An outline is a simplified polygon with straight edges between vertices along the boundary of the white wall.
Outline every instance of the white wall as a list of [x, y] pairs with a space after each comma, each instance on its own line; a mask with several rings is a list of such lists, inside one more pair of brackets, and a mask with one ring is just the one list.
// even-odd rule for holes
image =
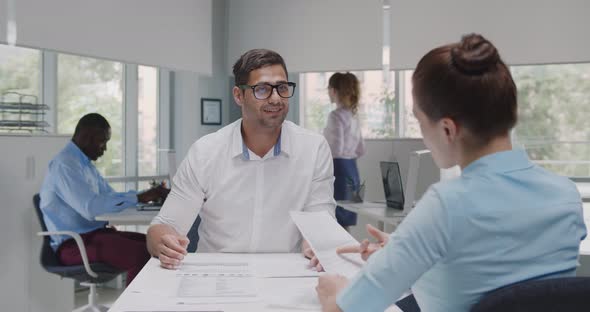
[[[174, 129], [174, 148], [177, 152], [176, 155], [178, 164], [182, 161], [191, 145], [199, 138], [215, 131], [228, 124], [229, 118], [230, 105], [235, 105], [229, 95], [229, 79], [226, 71], [227, 31], [227, 5], [225, 0], [214, 0], [212, 6], [212, 12], [211, 21], [213, 54], [212, 63], [213, 75], [206, 75], [185, 71], [174, 71], [173, 76], [174, 85], [173, 96], [173, 119], [170, 124]], [[201, 125], [201, 98], [218, 98], [222, 100], [222, 126]]]
[[320, 1], [312, 0], [229, 0], [228, 71], [231, 74], [231, 67], [236, 59], [246, 51], [255, 48], [266, 48], [274, 50], [281, 54], [285, 60], [289, 71], [298, 72], [336, 70], [377, 69], [381, 68], [382, 52], [382, 7], [381, 0], [324, 0]]
[[478, 0], [391, 0], [391, 29], [390, 33], [391, 53], [391, 69], [413, 69], [421, 57], [430, 50], [440, 45], [459, 41], [462, 35], [475, 32], [480, 33], [493, 42], [499, 50], [505, 62], [509, 64], [531, 64], [585, 62], [590, 61], [590, 43], [588, 32], [590, 28], [590, 1], [584, 0], [498, 0], [494, 1]]
[[[109, 59], [131, 63], [160, 66], [173, 69], [181, 69], [208, 74], [212, 72], [211, 60], [212, 56], [211, 44], [212, 0], [175, 0], [171, 1], [149, 0], [112, 0], [90, 1], [62, 0], [15, 0], [17, 31], [17, 45]], [[6, 42], [6, 7], [7, 0], [0, 0], [0, 42]]]

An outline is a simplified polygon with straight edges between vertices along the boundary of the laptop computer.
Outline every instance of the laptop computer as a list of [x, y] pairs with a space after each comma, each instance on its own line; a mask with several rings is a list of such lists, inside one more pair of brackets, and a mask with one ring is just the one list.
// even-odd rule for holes
[[400, 171], [398, 162], [389, 162], [381, 161], [380, 164], [381, 173], [385, 196], [386, 203], [387, 207], [391, 208], [400, 209], [400, 210], [404, 209], [404, 196]]
[[150, 203], [138, 203], [136, 207], [137, 210], [140, 211], [158, 211], [161, 209], [162, 205], [162, 203], [152, 202]]

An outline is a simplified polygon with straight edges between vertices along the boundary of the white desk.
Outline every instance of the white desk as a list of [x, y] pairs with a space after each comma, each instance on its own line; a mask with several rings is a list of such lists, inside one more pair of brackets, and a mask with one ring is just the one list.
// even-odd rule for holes
[[388, 208], [385, 203], [379, 202], [372, 202], [368, 201], [360, 203], [355, 203], [348, 201], [337, 201], [337, 205], [346, 210], [374, 219], [378, 222], [377, 228], [384, 231], [385, 224], [388, 224], [397, 227], [402, 220], [408, 214], [402, 210]]
[[[197, 303], [200, 299], [191, 298], [190, 302], [179, 302], [180, 298], [174, 298], [181, 279], [176, 276], [179, 271], [160, 268], [158, 259], [152, 258], [114, 304], [109, 311], [115, 312], [132, 311], [275, 311], [285, 311], [289, 309], [289, 302], [294, 302], [306, 305], [308, 311], [320, 311], [315, 289], [317, 282], [317, 272], [307, 268], [308, 261], [300, 254], [233, 254], [193, 253], [186, 256], [185, 262], [196, 261], [205, 261], [213, 263], [234, 261], [249, 262], [256, 279], [256, 285], [258, 289], [258, 300], [254, 302], [212, 303]], [[277, 277], [290, 274], [288, 272], [301, 272], [302, 270], [308, 272], [307, 277]]]
[[[186, 256], [185, 262], [198, 261], [209, 263], [230, 262], [249, 262], [255, 277], [259, 297], [253, 302], [243, 298], [241, 303], [240, 298], [230, 297], [229, 301], [234, 303], [217, 303], [193, 297], [183, 302], [176, 295], [180, 285], [179, 270], [169, 270], [161, 268], [157, 259], [152, 258], [112, 306], [110, 312], [139, 311], [190, 311], [213, 312], [228, 312], [237, 311], [242, 312], [257, 311], [276, 312], [281, 311], [290, 312], [298, 310], [315, 311], [321, 311], [315, 288], [317, 284], [317, 272], [307, 268], [308, 260], [298, 253], [276, 254], [230, 254], [208, 253], [193, 253]], [[385, 312], [402, 312], [397, 306], [392, 305]]]
[[106, 221], [113, 225], [149, 225], [154, 217], [158, 214], [158, 211], [138, 211], [135, 207], [131, 207], [117, 213], [108, 213], [97, 216], [94, 220], [101, 221]]

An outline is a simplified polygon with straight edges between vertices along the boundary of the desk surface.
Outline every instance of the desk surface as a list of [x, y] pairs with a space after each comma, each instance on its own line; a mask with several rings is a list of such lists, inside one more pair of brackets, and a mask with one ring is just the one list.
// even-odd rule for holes
[[[277, 312], [282, 311], [287, 312], [300, 311], [321, 311], [316, 291], [318, 273], [308, 267], [308, 260], [298, 253], [266, 254], [191, 253], [186, 256], [184, 262], [188, 270], [169, 270], [161, 268], [157, 259], [152, 258], [112, 306], [110, 312], [139, 311], [164, 311], [239, 312]], [[243, 263], [248, 262], [256, 279], [255, 287], [258, 291], [258, 296], [255, 301], [236, 297], [227, 297], [216, 300], [233, 301], [233, 303], [221, 303], [208, 300], [202, 297], [178, 298], [178, 293], [182, 280], [181, 274], [191, 272], [197, 262], [206, 263], [208, 266], [221, 263], [229, 264], [238, 262]], [[402, 312], [396, 305], [392, 305], [384, 312]]]
[[[213, 262], [234, 261], [248, 261], [253, 269], [259, 291], [259, 300], [255, 302], [213, 303], [178, 302], [174, 295], [179, 286], [175, 281], [175, 276], [179, 271], [167, 270], [160, 267], [157, 259], [152, 258], [129, 286], [117, 300], [109, 311], [115, 312], [132, 311], [222, 311], [226, 312], [237, 311], [293, 311], [295, 303], [303, 305], [307, 311], [320, 311], [315, 290], [317, 283], [317, 273], [307, 269], [308, 260], [298, 254], [236, 254], [194, 253], [186, 256], [185, 261], [202, 260]], [[358, 209], [358, 213], [363, 213], [364, 209], [375, 209], [372, 213], [378, 214], [379, 209], [384, 210], [384, 204], [374, 203], [353, 203], [339, 202], [338, 205], [344, 205], [349, 209]], [[381, 210], [383, 220], [390, 218], [403, 218], [403, 212], [394, 210], [390, 212]], [[584, 256], [590, 256], [590, 237], [580, 245], [580, 253]], [[584, 218], [588, 229], [590, 224], [590, 203], [584, 203]], [[137, 219], [138, 213], [146, 214], [142, 217], [146, 219], [148, 214], [155, 216], [156, 212], [139, 212], [134, 210], [127, 213]], [[123, 213], [118, 218], [132, 218]], [[395, 306], [387, 311], [399, 311]], [[305, 276], [300, 275], [299, 272], [305, 272]]]
[[94, 220], [101, 221], [106, 221], [114, 225], [149, 225], [154, 217], [158, 214], [159, 211], [138, 211], [136, 207], [131, 207], [117, 213], [110, 213], [99, 215]]
[[403, 219], [407, 214], [407, 212], [387, 207], [385, 203], [381, 202], [372, 202], [368, 201], [359, 203], [356, 203], [348, 201], [337, 201], [337, 205], [349, 211], [375, 219], [386, 224], [397, 226]]
[[[294, 305], [299, 304], [309, 311], [320, 311], [319, 302], [316, 295], [315, 288], [317, 284], [317, 272], [307, 268], [308, 261], [300, 254], [241, 254], [193, 253], [186, 256], [185, 261], [189, 266], [192, 261], [203, 261], [213, 263], [219, 263], [235, 261], [248, 262], [255, 276], [258, 298], [255, 302], [240, 302], [238, 297], [234, 303], [198, 303], [206, 300], [192, 297], [189, 302], [179, 302], [180, 298], [176, 297], [181, 281], [178, 275], [182, 270], [169, 270], [161, 268], [157, 259], [152, 258], [114, 304], [109, 311], [115, 312], [130, 311], [282, 311], [293, 311]], [[285, 275], [296, 275], [289, 277], [279, 277]], [[300, 277], [304, 273], [309, 276]]]

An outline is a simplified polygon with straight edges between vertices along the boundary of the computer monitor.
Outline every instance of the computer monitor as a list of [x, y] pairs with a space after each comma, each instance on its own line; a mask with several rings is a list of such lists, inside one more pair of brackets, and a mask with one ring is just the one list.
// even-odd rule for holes
[[398, 209], [404, 209], [404, 196], [400, 171], [398, 162], [386, 162], [382, 161], [380, 164], [381, 173], [383, 184], [386, 202], [387, 207]]
[[407, 175], [405, 189], [406, 199], [404, 207], [404, 211], [408, 212], [412, 209], [417, 201], [431, 184], [436, 182], [435, 180], [431, 181], [434, 177], [429, 177], [428, 171], [434, 164], [430, 150], [418, 150], [412, 152], [410, 155], [409, 165]]

